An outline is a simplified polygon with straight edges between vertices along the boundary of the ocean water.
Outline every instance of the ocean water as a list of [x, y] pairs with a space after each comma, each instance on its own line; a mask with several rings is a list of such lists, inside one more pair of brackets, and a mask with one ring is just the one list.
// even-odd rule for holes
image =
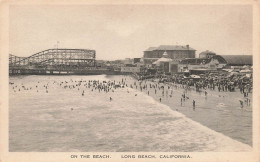
[[[9, 86], [9, 150], [12, 152], [72, 152], [76, 151], [83, 152], [168, 152], [205, 151], [251, 151], [251, 147], [218, 131], [218, 132], [202, 124], [181, 112], [176, 110], [177, 107], [167, 105], [159, 102], [156, 97], [149, 96], [144, 92], [130, 87], [118, 88], [113, 91], [106, 92], [80, 86], [72, 89], [60, 87], [59, 83], [66, 81], [71, 85], [77, 84], [69, 81], [92, 80], [121, 80], [122, 76], [116, 76], [108, 77], [104, 75], [98, 76], [28, 76], [10, 77], [10, 82], [15, 83]], [[45, 87], [48, 83], [48, 94]], [[198, 112], [199, 108], [195, 111], [191, 110], [191, 112]], [[81, 95], [84, 89], [84, 96]], [[133, 80], [129, 79], [129, 84]], [[24, 90], [23, 86], [29, 90]]]

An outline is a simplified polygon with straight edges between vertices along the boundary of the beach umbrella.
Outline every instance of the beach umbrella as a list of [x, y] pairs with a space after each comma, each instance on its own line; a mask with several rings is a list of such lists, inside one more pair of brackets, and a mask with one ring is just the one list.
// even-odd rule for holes
[[229, 74], [234, 75], [238, 75], [240, 73], [236, 72], [232, 72]]
[[244, 70], [241, 70], [240, 73], [251, 73], [252, 71], [248, 69]]
[[189, 77], [193, 78], [197, 78], [195, 79], [202, 78], [200, 76], [196, 75], [192, 75]]

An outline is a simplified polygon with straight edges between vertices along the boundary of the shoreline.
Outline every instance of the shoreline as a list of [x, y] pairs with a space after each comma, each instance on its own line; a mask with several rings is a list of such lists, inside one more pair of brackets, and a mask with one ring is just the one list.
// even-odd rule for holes
[[[221, 101], [221, 103], [212, 107], [212, 106], [208, 108], [208, 104], [202, 104], [206, 106], [199, 105], [200, 103], [196, 104], [195, 111], [192, 107], [192, 98], [200, 99], [204, 99], [204, 91], [197, 92], [195, 87], [191, 86], [189, 90], [184, 89], [181, 84], [171, 83], [165, 83], [153, 82], [150, 80], [143, 80], [139, 81], [133, 77], [130, 77], [137, 82], [145, 83], [146, 85], [150, 84], [157, 84], [161, 86], [167, 87], [169, 85], [172, 89], [172, 87], [177, 86], [177, 87], [173, 89], [173, 93], [172, 97], [166, 97], [166, 94], [162, 95], [158, 95], [161, 91], [157, 89], [157, 94], [151, 93], [151, 89], [149, 94], [146, 92], [149, 90], [142, 89], [141, 91], [138, 86], [137, 90], [143, 93], [148, 96], [150, 96], [156, 101], [170, 107], [172, 111], [178, 111], [192, 120], [197, 122], [208, 128], [225, 135], [244, 144], [251, 146], [253, 145], [252, 140], [252, 118], [248, 126], [246, 123], [247, 131], [241, 132], [242, 134], [247, 133], [251, 134], [249, 140], [244, 136], [242, 140], [240, 136], [233, 136], [232, 129], [227, 126], [226, 130], [222, 130], [218, 127], [221, 127], [218, 120], [224, 120], [228, 123], [222, 123], [231, 126], [233, 122], [227, 121], [229, 119], [224, 119], [218, 118], [214, 119], [215, 117], [211, 113], [216, 113], [224, 118], [226, 118], [226, 114], [225, 111], [229, 111], [228, 114], [232, 115], [232, 111], [235, 111], [239, 113], [243, 112], [252, 117], [252, 106], [243, 108], [243, 109], [239, 107], [239, 104], [237, 104], [237, 108], [232, 105], [222, 105], [222, 99], [225, 104], [229, 97], [233, 98], [237, 98], [237, 95], [241, 95], [238, 98], [243, 99], [243, 95], [238, 92], [239, 91], [233, 92], [219, 92], [215, 90], [207, 89], [208, 94], [207, 98], [212, 100], [216, 99]], [[178, 97], [176, 98], [181, 98], [182, 93], [186, 91], [187, 95], [192, 95], [194, 96], [186, 101], [183, 101], [183, 105], [181, 105], [180, 100], [175, 99], [172, 103], [170, 99]], [[207, 122], [209, 117], [206, 116], [212, 116], [215, 123], [211, 124]], [[239, 131], [240, 127], [238, 124], [236, 128], [232, 128]], [[205, 115], [201, 115], [195, 114], [198, 110], [200, 114], [202, 113]], [[248, 98], [252, 99], [252, 94], [249, 94]], [[228, 106], [233, 106], [230, 111]], [[136, 89], [134, 86], [133, 90]], [[223, 111], [223, 106], [225, 106], [224, 109]], [[160, 102], [160, 97], [162, 100]]]

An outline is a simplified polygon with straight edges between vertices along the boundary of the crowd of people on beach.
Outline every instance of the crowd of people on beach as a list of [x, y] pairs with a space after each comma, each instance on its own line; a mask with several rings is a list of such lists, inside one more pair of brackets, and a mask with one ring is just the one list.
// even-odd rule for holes
[[[242, 95], [243, 93], [244, 100], [238, 100], [242, 109], [245, 105], [250, 106], [250, 99], [247, 94], [252, 92], [252, 79], [245, 78], [239, 77], [217, 77], [213, 75], [203, 75], [197, 80], [192, 79], [188, 79], [183, 75], [176, 74], [172, 76], [160, 76], [156, 78], [141, 80], [136, 80], [129, 76], [124, 76], [120, 81], [112, 80], [75, 80], [71, 79], [67, 81], [54, 81], [45, 83], [42, 85], [40, 81], [35, 86], [26, 87], [22, 82], [21, 86], [11, 82], [8, 83], [11, 85], [13, 92], [25, 91], [34, 90], [34, 88], [38, 94], [40, 86], [43, 86], [45, 92], [45, 93], [49, 93], [49, 86], [51, 83], [59, 86], [65, 89], [77, 89], [83, 97], [88, 89], [91, 91], [106, 92], [104, 93], [114, 92], [118, 88], [128, 88], [136, 89], [142, 92], [144, 91], [148, 96], [152, 93], [157, 96], [158, 101], [162, 103], [162, 97], [166, 96], [171, 98], [173, 96], [174, 90], [179, 88], [183, 89], [183, 93], [180, 97], [180, 106], [183, 106], [184, 102], [190, 99], [186, 92], [192, 90], [199, 93], [203, 92], [206, 98], [209, 92], [210, 91], [227, 92], [231, 92], [239, 90]], [[193, 98], [191, 104], [194, 111], [196, 107], [196, 102]], [[111, 96], [110, 95], [109, 100], [111, 103], [113, 100]], [[157, 93], [162, 93], [158, 95]], [[129, 90], [127, 89], [128, 94]], [[137, 96], [137, 94], [134, 95]]]
[[244, 98], [244, 100], [239, 100], [239, 102], [242, 109], [244, 105], [245, 102], [247, 106], [250, 106], [250, 100], [248, 97], [248, 93], [252, 93], [253, 81], [252, 77], [248, 77], [244, 74], [219, 73], [205, 73], [207, 74], [193, 75], [196, 77], [191, 77], [192, 75], [178, 74], [168, 75], [160, 74], [162, 75], [157, 75], [153, 77], [147, 77], [150, 79], [145, 79], [143, 78], [148, 78], [140, 74], [135, 74], [135, 78], [137, 78], [140, 80], [150, 80], [165, 83], [172, 83], [176, 85], [179, 85], [184, 89], [188, 90], [193, 89], [198, 92], [204, 92], [206, 97], [209, 90], [221, 92], [233, 92], [240, 91]]

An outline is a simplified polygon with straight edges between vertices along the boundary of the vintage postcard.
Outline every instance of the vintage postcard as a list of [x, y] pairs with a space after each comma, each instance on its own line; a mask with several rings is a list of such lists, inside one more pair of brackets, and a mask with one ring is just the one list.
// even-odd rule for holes
[[0, 8], [0, 37], [0, 60], [1, 72], [0, 78], [1, 100], [0, 105], [1, 123], [0, 162], [15, 161], [162, 161], [259, 161], [259, 56], [259, 2], [249, 0], [224, 2], [208, 1], [132, 1], [104, 1], [100, 2], [88, 1], [69, 2], [63, 1], [46, 2], [42, 1], [2, 1]]

